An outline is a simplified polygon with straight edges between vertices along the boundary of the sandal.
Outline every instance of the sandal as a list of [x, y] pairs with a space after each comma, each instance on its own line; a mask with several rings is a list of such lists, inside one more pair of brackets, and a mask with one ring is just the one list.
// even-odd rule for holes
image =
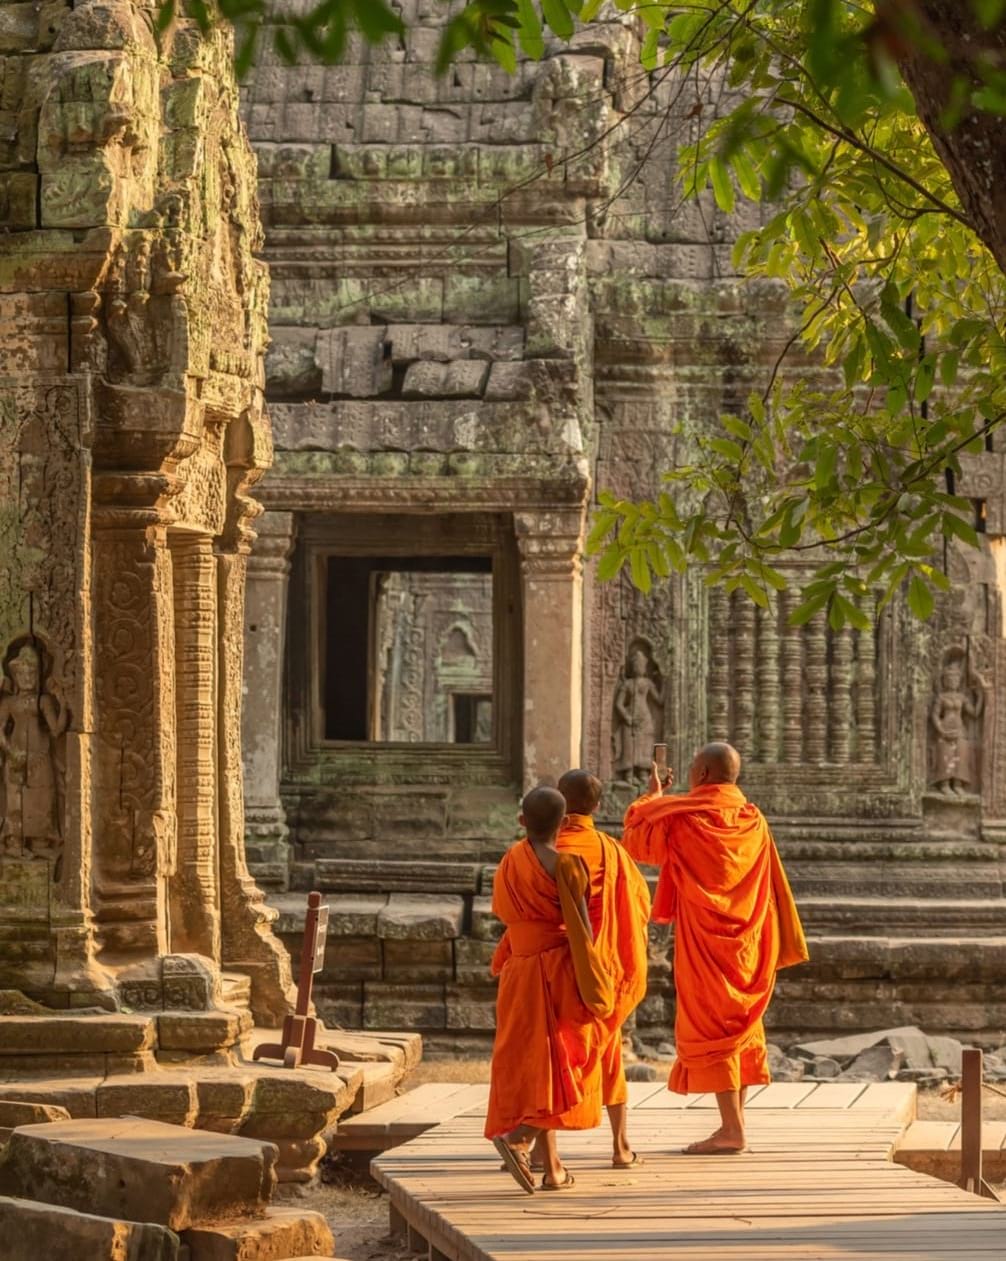
[[645, 1163], [644, 1158], [635, 1152], [632, 1152], [632, 1157], [630, 1161], [626, 1162], [620, 1162], [612, 1161], [612, 1169], [621, 1170], [629, 1169], [643, 1165]]
[[575, 1178], [569, 1170], [564, 1168], [564, 1178], [562, 1182], [558, 1183], [552, 1183], [547, 1180], [547, 1175], [542, 1178], [540, 1189], [541, 1191], [552, 1192], [570, 1189], [575, 1185]]
[[511, 1147], [501, 1135], [492, 1139], [492, 1143], [502, 1158], [504, 1167], [526, 1194], [533, 1195], [535, 1191], [534, 1179], [531, 1173], [527, 1152]]

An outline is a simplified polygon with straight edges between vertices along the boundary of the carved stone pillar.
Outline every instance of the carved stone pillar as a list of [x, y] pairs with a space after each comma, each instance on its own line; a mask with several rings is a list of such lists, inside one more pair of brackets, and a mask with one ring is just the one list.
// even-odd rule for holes
[[245, 793], [245, 827], [250, 868], [260, 883], [284, 887], [288, 829], [280, 796], [282, 757], [282, 718], [287, 590], [294, 537], [294, 514], [287, 512], [268, 512], [256, 521], [257, 540], [247, 559], [247, 583], [244, 620], [245, 686], [242, 726]]
[[804, 664], [803, 683], [806, 701], [804, 714], [805, 728], [805, 759], [812, 763], [822, 763], [827, 759], [828, 699], [827, 623], [825, 614], [818, 614], [809, 621], [805, 633], [806, 652]]
[[779, 755], [780, 683], [779, 668], [778, 606], [774, 599], [769, 609], [758, 609], [757, 673], [758, 693], [758, 711], [756, 753], [760, 761], [770, 763], [777, 762]]
[[743, 592], [737, 592], [732, 602], [732, 612], [735, 628], [733, 649], [734, 687], [734, 722], [733, 739], [743, 756], [753, 756], [754, 710], [755, 607]]
[[216, 723], [213, 719], [217, 692], [217, 575], [212, 540], [207, 534], [180, 532], [170, 535], [175, 613], [175, 684], [177, 735], [177, 821], [178, 835], [176, 869], [169, 888], [170, 946], [172, 953], [195, 952], [216, 960], [221, 955], [218, 907], [216, 768]]
[[523, 781], [528, 788], [544, 777], [557, 777], [580, 762], [582, 717], [582, 565], [583, 511], [576, 509], [516, 513], [515, 525], [521, 560], [524, 668], [523, 745]]
[[95, 840], [93, 869], [94, 903], [101, 947], [112, 954], [154, 956], [167, 953], [166, 879], [174, 871], [176, 855], [174, 638], [171, 560], [163, 527], [152, 523], [153, 513], [109, 510], [96, 514], [93, 540], [94, 602], [101, 633], [95, 636], [95, 730], [92, 807]]
[[782, 761], [787, 764], [797, 764], [802, 760], [803, 648], [800, 627], [792, 625], [789, 620], [793, 610], [800, 604], [800, 592], [791, 588], [781, 592], [782, 652], [783, 705]]
[[710, 659], [708, 730], [706, 737], [710, 740], [729, 740], [731, 733], [729, 727], [730, 712], [729, 693], [730, 670], [729, 651], [729, 600], [722, 586], [716, 586], [709, 591]]
[[246, 855], [242, 755], [242, 696], [244, 688], [245, 598], [249, 551], [255, 536], [249, 524], [261, 510], [247, 493], [267, 465], [270, 449], [268, 425], [260, 411], [253, 409], [228, 427], [224, 455], [227, 471], [227, 522], [217, 550], [219, 629], [217, 646], [218, 690], [217, 697], [220, 903], [223, 967], [248, 974], [251, 979], [251, 1008], [259, 1025], [278, 1025], [292, 1008], [293, 986], [289, 955], [271, 929], [279, 913], [268, 906], [249, 871]]

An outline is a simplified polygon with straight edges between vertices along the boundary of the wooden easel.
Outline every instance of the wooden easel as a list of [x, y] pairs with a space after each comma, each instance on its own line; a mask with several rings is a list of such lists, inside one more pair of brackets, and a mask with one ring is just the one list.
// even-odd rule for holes
[[299, 970], [297, 997], [295, 1013], [284, 1018], [281, 1042], [276, 1044], [260, 1044], [253, 1052], [254, 1061], [262, 1058], [281, 1059], [285, 1068], [294, 1068], [304, 1065], [317, 1065], [327, 1067], [334, 1071], [339, 1066], [339, 1057], [335, 1052], [315, 1047], [315, 1040], [318, 1024], [317, 1019], [310, 1014], [314, 975], [323, 969], [330, 908], [322, 905], [322, 894], [312, 891], [308, 896], [308, 904]]

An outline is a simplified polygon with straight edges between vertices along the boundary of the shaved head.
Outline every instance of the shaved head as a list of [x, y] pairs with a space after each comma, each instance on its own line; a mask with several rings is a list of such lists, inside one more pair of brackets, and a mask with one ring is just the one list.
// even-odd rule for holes
[[694, 788], [702, 784], [736, 783], [741, 769], [741, 758], [737, 751], [730, 744], [723, 742], [713, 742], [705, 746], [697, 752], [690, 769], [690, 786]]
[[530, 790], [523, 799], [521, 809], [521, 819], [530, 840], [547, 841], [557, 833], [567, 809], [565, 798], [556, 788], [545, 786], [539, 786]]
[[558, 782], [558, 789], [563, 796], [569, 813], [588, 815], [593, 813], [600, 803], [603, 787], [600, 780], [583, 769], [571, 769], [562, 775]]

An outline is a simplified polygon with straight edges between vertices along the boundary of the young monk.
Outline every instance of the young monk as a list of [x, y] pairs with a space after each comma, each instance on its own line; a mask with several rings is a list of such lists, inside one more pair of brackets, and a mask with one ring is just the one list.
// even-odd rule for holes
[[631, 1148], [627, 1131], [627, 1088], [622, 1056], [622, 1025], [645, 995], [647, 976], [647, 950], [650, 903], [648, 885], [636, 865], [616, 842], [595, 827], [593, 816], [601, 804], [602, 781], [582, 769], [572, 769], [561, 776], [557, 785], [565, 800], [567, 812], [556, 842], [559, 852], [577, 854], [585, 863], [589, 872], [588, 911], [596, 947], [603, 967], [611, 975], [615, 988], [615, 1009], [606, 1024], [610, 1035], [602, 1059], [602, 1096], [613, 1134], [612, 1168], [623, 1169], [642, 1162]]
[[808, 960], [807, 948], [796, 907], [765, 818], [736, 785], [742, 760], [730, 744], [712, 743], [699, 750], [691, 764], [688, 793], [666, 797], [655, 764], [652, 768], [648, 794], [631, 805], [625, 815], [623, 845], [639, 862], [661, 866], [653, 911], [654, 922], [675, 924], [674, 967], [676, 994], [676, 1059], [668, 1087], [678, 1093], [716, 1093], [722, 1125], [709, 1138], [683, 1149], [687, 1155], [734, 1155], [746, 1150], [744, 1107], [747, 1087], [770, 1081], [763, 1018], [773, 991], [777, 970]]
[[601, 1058], [608, 1041], [607, 1023], [615, 1007], [614, 988], [595, 949], [585, 896], [590, 878], [582, 859], [556, 849], [556, 838], [566, 810], [565, 800], [555, 788], [537, 787], [524, 796], [520, 821], [528, 836], [506, 852], [494, 879], [493, 910], [508, 928], [493, 958], [493, 972], [500, 977], [486, 1134], [498, 1150], [508, 1171], [527, 1194], [535, 1191], [527, 1147], [544, 1133], [542, 1190], [570, 1189], [575, 1181], [559, 1160], [554, 1131], [598, 1126], [601, 1112]]

